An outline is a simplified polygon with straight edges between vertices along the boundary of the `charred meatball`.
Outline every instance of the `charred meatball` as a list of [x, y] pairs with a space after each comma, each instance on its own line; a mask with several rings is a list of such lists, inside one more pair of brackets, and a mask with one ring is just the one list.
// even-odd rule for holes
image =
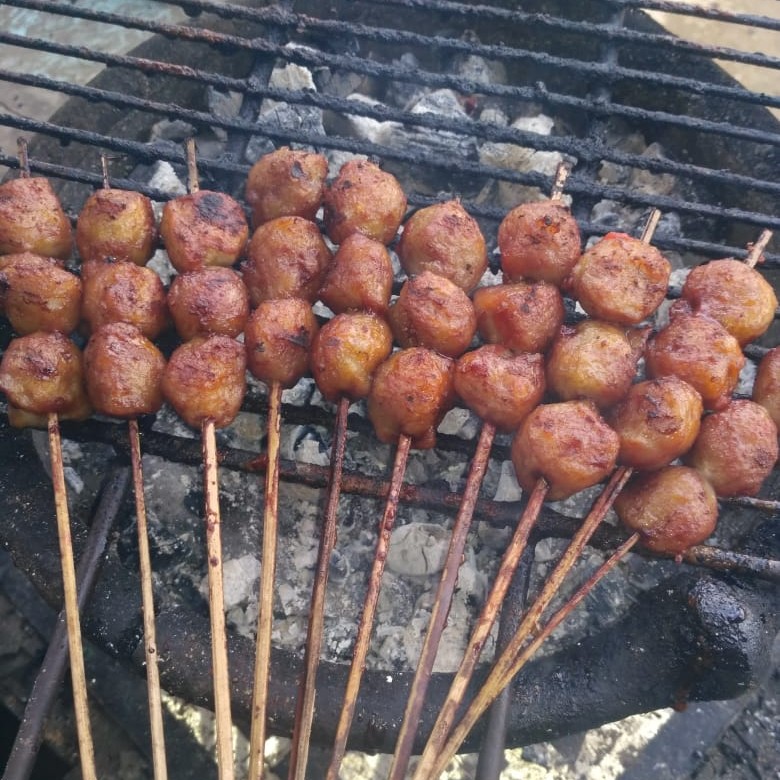
[[443, 276], [468, 293], [474, 289], [487, 268], [487, 252], [485, 239], [476, 220], [468, 214], [459, 201], [452, 200], [423, 208], [413, 214], [406, 222], [398, 245], [398, 254], [403, 268], [410, 277], [428, 271]]
[[107, 188], [96, 191], [88, 198], [79, 214], [76, 227], [76, 245], [83, 263], [110, 260], [146, 265], [154, 252], [157, 242], [157, 228], [151, 201], [146, 196], [134, 191]]
[[463, 290], [445, 277], [426, 271], [404, 284], [397, 299], [389, 311], [388, 317], [396, 340], [401, 347], [422, 346], [432, 349], [446, 356], [456, 358], [468, 348], [476, 332], [476, 317], [473, 304]]
[[328, 161], [323, 155], [303, 150], [294, 150], [287, 147], [282, 147], [257, 159], [248, 174], [245, 189], [245, 198], [252, 210], [252, 224], [255, 229], [263, 223], [282, 216], [298, 216], [313, 221], [322, 203], [328, 168]]
[[776, 425], [780, 428], [780, 347], [774, 347], [762, 359], [759, 365], [753, 388], [753, 400], [763, 406], [769, 413]]
[[406, 211], [407, 201], [400, 184], [392, 174], [383, 171], [376, 165], [366, 160], [352, 160], [345, 163], [324, 194], [324, 220], [327, 234], [334, 243], [340, 244], [352, 233], [359, 232], [384, 244], [389, 244], [395, 236]]

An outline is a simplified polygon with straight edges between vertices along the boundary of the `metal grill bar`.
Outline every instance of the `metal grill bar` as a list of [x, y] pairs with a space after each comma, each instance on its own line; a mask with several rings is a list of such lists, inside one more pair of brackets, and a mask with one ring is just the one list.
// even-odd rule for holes
[[734, 13], [715, 7], [703, 7], [686, 3], [669, 2], [665, 0], [605, 0], [605, 2], [630, 8], [661, 11], [681, 15], [698, 17], [718, 21], [773, 30], [780, 30], [780, 20], [774, 18], [761, 15]]

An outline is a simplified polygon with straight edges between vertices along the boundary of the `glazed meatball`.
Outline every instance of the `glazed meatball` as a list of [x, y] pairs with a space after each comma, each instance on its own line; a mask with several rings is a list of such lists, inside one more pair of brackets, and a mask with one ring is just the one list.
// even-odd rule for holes
[[499, 343], [515, 351], [532, 352], [544, 352], [558, 333], [563, 323], [565, 310], [561, 294], [557, 287], [546, 282], [517, 282], [509, 284], [496, 285], [477, 289], [473, 298], [479, 334], [487, 343]]
[[171, 355], [163, 373], [162, 388], [164, 397], [187, 424], [194, 428], [200, 428], [205, 421], [212, 420], [217, 428], [228, 426], [238, 413], [245, 393], [246, 383], [246, 358], [243, 346], [233, 339], [219, 334], [205, 337], [197, 337], [180, 345]]
[[10, 341], [0, 364], [0, 388], [7, 396], [10, 403], [19, 410], [37, 415], [59, 414], [63, 419], [86, 419], [91, 411], [84, 384], [83, 362], [82, 353], [68, 337], [58, 332], [49, 333], [37, 332]]
[[503, 431], [516, 430], [528, 413], [540, 403], [545, 391], [545, 376], [543, 358], [541, 354], [517, 353], [503, 346], [490, 344], [483, 346], [460, 357], [456, 365], [454, 377], [454, 391], [474, 413], [484, 421]]
[[657, 333], [649, 342], [645, 353], [647, 374], [651, 378], [674, 375], [688, 382], [700, 393], [705, 409], [719, 409], [727, 404], [736, 385], [745, 360], [738, 342], [716, 321], [704, 315], [679, 314], [673, 318], [668, 326]]
[[563, 326], [549, 351], [546, 370], [548, 386], [561, 400], [589, 399], [602, 409], [615, 403], [625, 395], [634, 379], [643, 343], [638, 347], [632, 340], [642, 342], [641, 333], [627, 332], [625, 328], [609, 323], [592, 320], [584, 320], [573, 327]]
[[772, 287], [759, 272], [745, 263], [735, 259], [725, 259], [710, 262], [695, 268], [688, 275], [682, 290], [682, 300], [674, 306], [687, 305], [693, 313], [702, 313], [718, 321], [743, 346], [762, 335], [772, 322], [778, 305], [777, 298]]
[[668, 466], [659, 470], [635, 476], [618, 495], [614, 504], [615, 511], [625, 526], [640, 534], [642, 544], [653, 551], [670, 555], [677, 555], [708, 538], [715, 529], [718, 513], [717, 498], [710, 484], [694, 469], [683, 466]]
[[768, 351], [760, 362], [754, 384], [752, 397], [754, 401], [762, 405], [769, 413], [776, 425], [780, 428], [780, 347], [776, 347]]
[[376, 371], [368, 398], [368, 414], [379, 440], [385, 443], [396, 443], [401, 435], [409, 436], [413, 447], [423, 449], [435, 447], [437, 426], [452, 404], [454, 393], [453, 387], [454, 361], [435, 352], [421, 347], [413, 347], [393, 353]]
[[55, 259], [42, 257], [31, 253], [20, 253], [0, 257], [0, 306], [16, 332], [22, 336], [37, 331], [60, 331], [68, 333], [74, 330], [78, 324], [81, 316], [82, 284], [79, 278], [60, 267]]
[[580, 303], [583, 309], [594, 318], [626, 325], [636, 325], [649, 317], [664, 299], [667, 290], [671, 268], [670, 263], [656, 248], [640, 240], [621, 233], [610, 233], [583, 253], [565, 283], [566, 288]]
[[318, 387], [327, 400], [335, 402], [344, 396], [354, 401], [368, 396], [374, 370], [391, 354], [392, 338], [390, 329], [386, 322], [372, 313], [358, 313], [338, 314], [322, 327], [314, 337], [311, 350], [311, 369]]
[[754, 495], [758, 493], [765, 479], [773, 469], [778, 457], [777, 427], [764, 407], [750, 400], [734, 400], [722, 410], [706, 416], [702, 422], [700, 432], [692, 448], [685, 459], [686, 463], [700, 471], [712, 486], [718, 496]]
[[332, 256], [316, 224], [300, 217], [280, 217], [262, 225], [254, 232], [247, 251], [247, 259], [243, 267], [244, 280], [248, 288], [251, 302], [255, 306], [266, 300], [285, 298], [302, 298], [312, 303], [316, 300], [330, 263]]
[[249, 171], [245, 187], [245, 198], [252, 211], [252, 224], [254, 229], [263, 223], [281, 216], [298, 216], [313, 221], [322, 203], [328, 168], [328, 161], [323, 155], [303, 150], [293, 150], [288, 147], [282, 147], [258, 159]]
[[390, 309], [388, 316], [396, 341], [401, 347], [422, 346], [436, 351], [446, 356], [456, 358], [468, 348], [476, 332], [476, 317], [473, 304], [462, 289], [446, 278], [427, 271], [405, 282], [398, 298]]
[[107, 188], [96, 191], [88, 198], [78, 216], [76, 228], [76, 245], [82, 262], [96, 262], [110, 259], [144, 265], [148, 262], [155, 250], [157, 242], [157, 228], [151, 201], [141, 193], [125, 190]]
[[231, 197], [223, 193], [206, 190], [199, 191], [171, 200], [165, 204], [160, 224], [160, 234], [172, 265], [180, 274], [209, 266], [231, 266], [242, 256], [249, 234], [249, 228], [241, 206]]
[[92, 332], [109, 323], [124, 322], [134, 325], [149, 339], [155, 339], [167, 325], [167, 312], [165, 291], [160, 279], [152, 269], [130, 263], [90, 263], [84, 270], [82, 315]]
[[69, 257], [72, 249], [72, 232], [70, 223], [48, 179], [40, 177], [11, 179], [0, 186], [0, 254], [28, 252], [64, 260]]
[[84, 351], [85, 378], [88, 396], [92, 405], [99, 413], [115, 417], [128, 418], [156, 412], [163, 404], [162, 380], [166, 362], [161, 352], [133, 326], [125, 323], [114, 323], [102, 327], [92, 335]]
[[476, 220], [468, 214], [459, 201], [453, 200], [423, 208], [414, 213], [406, 222], [397, 249], [401, 264], [408, 275], [412, 276], [429, 271], [449, 279], [464, 291], [469, 292], [474, 289], [487, 268], [487, 252], [485, 239]]
[[560, 500], [595, 484], [607, 477], [615, 466], [619, 448], [618, 435], [607, 424], [590, 401], [570, 401], [538, 406], [525, 418], [512, 442], [511, 456], [518, 481], [524, 490], [531, 491], [541, 477], [549, 483], [548, 500]]
[[352, 233], [338, 248], [329, 267], [319, 297], [335, 314], [353, 310], [365, 310], [386, 315], [391, 295], [393, 280], [393, 269], [390, 255], [384, 244], [358, 233]]
[[324, 220], [327, 234], [334, 243], [340, 244], [352, 233], [359, 232], [384, 244], [389, 244], [395, 236], [406, 211], [407, 201], [400, 184], [392, 174], [383, 171], [375, 164], [366, 160], [352, 160], [345, 163], [324, 194]]
[[500, 223], [497, 238], [505, 280], [512, 281], [527, 279], [546, 281], [558, 285], [568, 276], [580, 257], [581, 240], [578, 225], [568, 209], [563, 204], [547, 200], [522, 204], [511, 210]]
[[168, 292], [167, 303], [177, 331], [183, 340], [189, 340], [197, 335], [220, 334], [235, 338], [243, 331], [249, 314], [249, 296], [240, 274], [230, 268], [209, 267], [175, 277]]
[[253, 375], [267, 384], [278, 382], [283, 387], [291, 387], [308, 372], [310, 364], [310, 346], [319, 326], [308, 302], [298, 298], [265, 300], [252, 312], [246, 325], [245, 340], [248, 366]]
[[620, 450], [619, 459], [622, 464], [638, 469], [651, 470], [661, 468], [682, 455], [691, 448], [699, 432], [703, 407], [700, 394], [688, 383], [674, 376], [669, 376], [658, 379], [642, 381], [630, 387], [625, 397], [610, 414], [609, 421], [620, 437]]

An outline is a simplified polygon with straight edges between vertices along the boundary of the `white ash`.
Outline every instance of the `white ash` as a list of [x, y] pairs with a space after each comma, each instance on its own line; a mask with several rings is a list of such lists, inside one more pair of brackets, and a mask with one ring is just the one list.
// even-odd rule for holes
[[155, 166], [153, 174], [149, 182], [150, 186], [172, 197], [178, 197], [187, 193], [187, 189], [185, 185], [177, 175], [172, 165], [165, 161], [158, 161]]
[[393, 529], [390, 539], [390, 546], [387, 557], [387, 568], [398, 574], [412, 576], [429, 575], [441, 572], [446, 558], [450, 535], [447, 530], [436, 524], [413, 522]]
[[520, 500], [523, 492], [517, 480], [514, 469], [510, 461], [503, 461], [501, 464], [501, 470], [498, 484], [493, 495], [493, 500], [500, 502], [514, 502]]

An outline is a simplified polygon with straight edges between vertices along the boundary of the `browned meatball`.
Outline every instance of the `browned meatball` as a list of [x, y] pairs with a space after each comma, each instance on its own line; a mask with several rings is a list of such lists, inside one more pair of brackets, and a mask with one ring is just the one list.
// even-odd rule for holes
[[291, 387], [308, 372], [310, 363], [310, 345], [319, 328], [308, 301], [298, 298], [265, 300], [252, 312], [246, 325], [245, 340], [247, 359], [249, 370], [259, 379], [267, 383], [278, 382], [284, 387]]
[[435, 447], [437, 426], [452, 404], [454, 393], [453, 385], [454, 361], [420, 346], [394, 352], [376, 371], [368, 398], [367, 410], [377, 436], [383, 443], [396, 443], [401, 435], [409, 436], [413, 447], [423, 449]]
[[650, 339], [645, 353], [647, 375], [652, 378], [674, 375], [688, 382], [700, 393], [705, 409], [719, 409], [727, 404], [736, 385], [745, 360], [738, 343], [718, 322], [704, 315], [679, 314], [671, 320], [669, 325]]
[[7, 396], [10, 403], [18, 409], [38, 415], [57, 413], [64, 418], [85, 419], [91, 412], [84, 385], [83, 362], [81, 351], [66, 336], [58, 332], [49, 333], [37, 332], [11, 341], [4, 353], [0, 365], [0, 388]]
[[323, 155], [303, 150], [293, 150], [288, 147], [282, 147], [258, 159], [248, 173], [245, 189], [245, 198], [252, 210], [252, 225], [256, 228], [261, 224], [281, 216], [299, 216], [313, 221], [322, 202], [328, 169], [327, 159]]
[[524, 278], [545, 281], [558, 285], [566, 278], [580, 257], [581, 240], [578, 225], [568, 209], [563, 204], [550, 201], [542, 201], [518, 205], [506, 215], [499, 226], [497, 239], [501, 258], [501, 266], [506, 280], [513, 281]]
[[685, 459], [687, 464], [699, 470], [710, 483], [718, 496], [753, 495], [758, 493], [765, 479], [773, 469], [778, 457], [777, 427], [764, 407], [750, 400], [734, 400], [722, 410], [706, 416], [702, 422], [700, 432], [692, 448]]
[[82, 316], [93, 332], [102, 326], [114, 322], [124, 322], [134, 325], [149, 339], [155, 339], [167, 325], [167, 312], [165, 291], [160, 279], [152, 269], [130, 263], [90, 263], [83, 276], [83, 293]]
[[477, 318], [477, 327], [482, 338], [489, 343], [499, 343], [516, 351], [533, 352], [544, 352], [560, 330], [564, 319], [564, 306], [561, 294], [557, 287], [546, 282], [517, 282], [510, 284], [497, 285], [476, 289], [473, 300]]
[[322, 301], [336, 313], [352, 310], [369, 310], [383, 315], [387, 312], [393, 285], [393, 269], [390, 255], [384, 244], [358, 233], [353, 233], [339, 246], [328, 269], [325, 281], [319, 294]]
[[278, 217], [260, 226], [254, 233], [248, 247], [247, 258], [242, 270], [252, 303], [255, 307], [262, 301], [283, 298], [303, 298], [312, 303], [316, 300], [332, 256], [316, 224], [300, 217]]
[[411, 276], [429, 271], [449, 279], [466, 292], [470, 292], [478, 283], [487, 268], [487, 251], [484, 237], [476, 220], [469, 215], [457, 199], [421, 208], [406, 221], [398, 246], [398, 253], [403, 269]]
[[151, 201], [146, 196], [134, 191], [107, 188], [96, 191], [86, 201], [78, 217], [76, 229], [76, 245], [82, 262], [95, 262], [110, 259], [144, 265], [148, 262], [155, 250], [157, 242], [157, 228]]
[[318, 387], [327, 400], [335, 402], [344, 397], [355, 400], [366, 397], [370, 389], [372, 376], [378, 365], [388, 357], [392, 348], [392, 336], [387, 322], [371, 313], [358, 313], [338, 314], [320, 329], [312, 341], [311, 354], [311, 369]]
[[776, 347], [768, 351], [760, 362], [754, 384], [752, 397], [754, 401], [762, 405], [769, 413], [776, 425], [780, 428], [780, 347]]
[[164, 397], [187, 424], [194, 428], [200, 428], [205, 421], [213, 420], [216, 428], [228, 426], [238, 413], [245, 393], [246, 383], [246, 358], [243, 346], [233, 339], [219, 334], [205, 337], [198, 337], [182, 344], [172, 353], [163, 373], [162, 388]]
[[516, 353], [502, 345], [492, 345], [483, 346], [460, 357], [456, 365], [454, 379], [454, 390], [468, 407], [484, 421], [504, 431], [515, 430], [530, 411], [540, 403], [545, 391], [545, 377], [543, 356], [539, 354]]
[[15, 331], [22, 335], [40, 331], [61, 331], [68, 334], [78, 326], [81, 315], [82, 284], [79, 278], [60, 267], [55, 259], [42, 257], [31, 253], [20, 253], [0, 257], [0, 305]]
[[629, 529], [640, 533], [642, 545], [654, 551], [671, 555], [677, 555], [708, 538], [715, 529], [718, 513], [717, 498], [712, 488], [698, 471], [684, 466], [668, 466], [657, 471], [635, 476], [615, 499], [614, 507], [620, 519]]
[[396, 340], [401, 347], [422, 346], [432, 349], [446, 356], [456, 358], [468, 348], [476, 332], [476, 317], [473, 304], [462, 289], [446, 278], [427, 271], [405, 282], [398, 298], [389, 310], [388, 317]]
[[27, 252], [66, 260], [72, 251], [72, 233], [70, 223], [48, 179], [40, 177], [11, 179], [0, 186], [0, 254]]
[[640, 240], [622, 233], [610, 233], [583, 253], [565, 283], [566, 288], [580, 303], [583, 309], [592, 317], [625, 325], [636, 325], [650, 316], [664, 299], [667, 290], [671, 268], [670, 263], [656, 248]]
[[563, 326], [549, 351], [546, 370], [548, 387], [562, 400], [589, 399], [603, 409], [615, 403], [625, 395], [635, 377], [637, 364], [643, 344], [637, 350], [636, 340], [642, 341], [641, 334], [629, 332], [623, 327], [595, 320], [584, 320], [573, 327]]
[[88, 396], [95, 410], [103, 414], [116, 417], [129, 418], [156, 412], [163, 404], [162, 383], [165, 361], [161, 352], [133, 326], [125, 323], [112, 323], [101, 328], [91, 336], [84, 352], [85, 376]]
[[570, 401], [538, 406], [526, 417], [512, 443], [511, 456], [519, 484], [527, 491], [531, 491], [541, 477], [549, 483], [548, 499], [560, 500], [599, 482], [608, 476], [615, 466], [619, 448], [618, 434], [608, 426], [592, 403], [587, 401]]
[[690, 385], [674, 375], [653, 380], [648, 380], [632, 385], [625, 397], [611, 413], [609, 421], [620, 437], [620, 462], [633, 468], [651, 470], [664, 466], [688, 451], [693, 444], [699, 432], [703, 407], [700, 394]]
[[732, 258], [710, 262], [695, 268], [687, 276], [682, 292], [682, 299], [694, 313], [702, 313], [715, 319], [744, 346], [764, 333], [772, 322], [778, 305], [777, 298], [772, 287], [760, 273], [743, 262]]
[[249, 296], [240, 274], [232, 269], [219, 267], [209, 267], [175, 277], [168, 292], [167, 303], [177, 331], [183, 340], [189, 340], [197, 335], [220, 334], [235, 338], [243, 331], [249, 314]]
[[327, 234], [334, 243], [340, 244], [352, 233], [359, 232], [384, 244], [389, 244], [395, 236], [406, 211], [407, 201], [400, 184], [392, 174], [383, 171], [375, 164], [366, 160], [352, 160], [345, 163], [332, 183], [326, 188], [324, 196], [324, 218]]
[[181, 273], [196, 270], [208, 266], [232, 266], [242, 255], [249, 236], [249, 228], [241, 206], [231, 197], [223, 193], [206, 190], [199, 191], [174, 199], [165, 204], [160, 224], [160, 233], [172, 265]]

